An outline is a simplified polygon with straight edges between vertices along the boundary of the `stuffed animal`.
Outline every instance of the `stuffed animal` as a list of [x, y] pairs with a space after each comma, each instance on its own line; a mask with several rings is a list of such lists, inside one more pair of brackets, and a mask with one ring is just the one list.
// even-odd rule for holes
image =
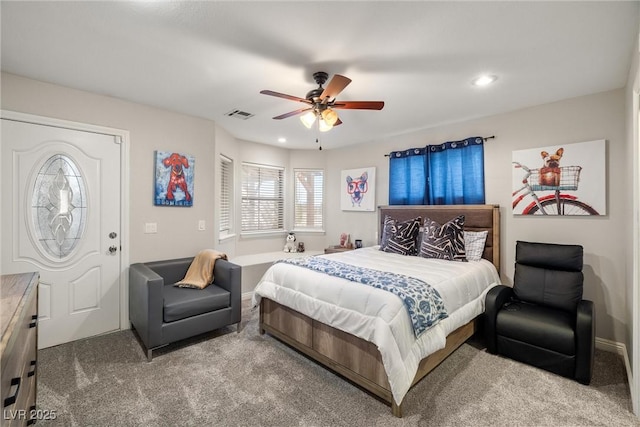
[[296, 238], [294, 233], [293, 232], [289, 232], [286, 238], [286, 243], [284, 247], [284, 252], [297, 252], [295, 242], [296, 242]]

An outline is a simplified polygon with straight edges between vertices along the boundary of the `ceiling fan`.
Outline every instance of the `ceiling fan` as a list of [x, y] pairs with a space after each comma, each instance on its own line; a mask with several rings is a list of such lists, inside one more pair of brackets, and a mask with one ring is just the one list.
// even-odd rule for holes
[[264, 90], [260, 91], [261, 94], [270, 95], [303, 103], [307, 105], [306, 107], [277, 116], [272, 118], [278, 120], [302, 114], [300, 118], [302, 122], [307, 128], [311, 128], [317, 117], [319, 131], [328, 131], [334, 126], [340, 125], [342, 122], [335, 110], [340, 109], [348, 109], [381, 110], [384, 106], [384, 102], [380, 101], [339, 101], [335, 98], [341, 93], [352, 80], [336, 73], [329, 82], [325, 89], [323, 85], [327, 80], [329, 75], [325, 72], [317, 72], [313, 74], [314, 81], [318, 84], [318, 88], [309, 91], [304, 98], [294, 96], [268, 90]]

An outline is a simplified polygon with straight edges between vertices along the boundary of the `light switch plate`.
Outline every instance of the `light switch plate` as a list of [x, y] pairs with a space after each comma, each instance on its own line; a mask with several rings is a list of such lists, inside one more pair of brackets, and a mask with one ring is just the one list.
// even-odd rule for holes
[[157, 233], [157, 223], [145, 223], [145, 232], [146, 234], [150, 234]]
[[198, 230], [200, 231], [204, 231], [206, 229], [206, 225], [205, 220], [199, 220], [198, 225]]

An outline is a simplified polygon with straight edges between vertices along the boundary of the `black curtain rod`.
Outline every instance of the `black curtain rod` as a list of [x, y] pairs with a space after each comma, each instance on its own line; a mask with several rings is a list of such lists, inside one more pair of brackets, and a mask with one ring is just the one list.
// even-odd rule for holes
[[[483, 141], [485, 141], [485, 142], [490, 139], [494, 139], [496, 138], [495, 135], [491, 135], [493, 136], [483, 137]], [[390, 156], [390, 154], [386, 154], [383, 156], [388, 157]]]

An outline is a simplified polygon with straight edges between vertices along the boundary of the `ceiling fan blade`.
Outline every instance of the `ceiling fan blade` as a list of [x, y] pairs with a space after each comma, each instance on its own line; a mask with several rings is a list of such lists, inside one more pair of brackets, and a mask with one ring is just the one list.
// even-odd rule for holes
[[300, 109], [293, 111], [274, 117], [272, 118], [278, 120], [301, 114], [307, 111], [312, 110], [312, 108], [302, 108], [304, 109]]
[[306, 99], [294, 96], [268, 90], [263, 90], [259, 93], [263, 94], [277, 97], [305, 103], [309, 104], [312, 102]]
[[339, 125], [343, 123], [341, 120], [341, 119], [338, 118], [335, 124], [333, 125], [334, 127]]
[[344, 90], [351, 82], [351, 79], [341, 75], [335, 74], [322, 93], [320, 97], [323, 103], [326, 103], [331, 100], [336, 98], [338, 94]]
[[384, 105], [384, 101], [339, 101], [331, 105], [332, 108], [339, 109], [356, 109], [375, 110], [379, 110], [383, 109]]

